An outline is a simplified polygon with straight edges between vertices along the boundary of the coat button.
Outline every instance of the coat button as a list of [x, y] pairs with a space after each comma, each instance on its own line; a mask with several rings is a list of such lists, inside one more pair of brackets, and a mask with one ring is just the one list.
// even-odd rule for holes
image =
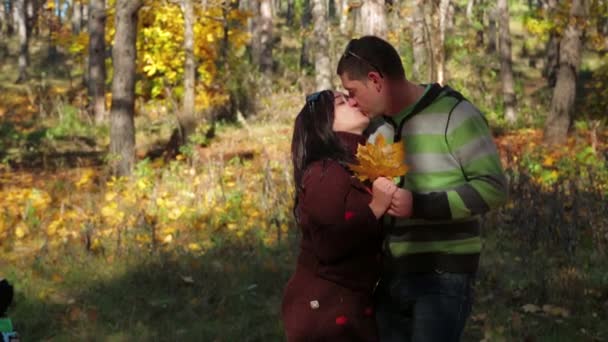
[[317, 301], [319, 300], [312, 300], [314, 301], [310, 301], [310, 305], [311, 309], [315, 310], [319, 308], [320, 306], [319, 302]]

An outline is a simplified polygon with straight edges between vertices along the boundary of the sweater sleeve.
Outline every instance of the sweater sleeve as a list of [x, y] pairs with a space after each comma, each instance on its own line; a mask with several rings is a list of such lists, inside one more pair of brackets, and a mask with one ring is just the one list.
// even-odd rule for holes
[[[465, 183], [451, 190], [423, 194], [413, 193], [414, 211], [414, 217], [429, 219], [459, 219], [481, 214], [500, 206], [506, 201], [508, 192], [506, 178], [503, 171], [497, 149], [486, 121], [478, 110], [467, 102], [463, 102], [453, 112], [446, 131], [446, 141], [453, 156], [458, 163], [465, 179]], [[459, 120], [458, 115], [466, 115], [465, 110], [477, 112], [478, 115], [469, 115], [465, 120]]]
[[334, 162], [330, 162], [325, 168], [319, 165], [313, 167], [303, 180], [304, 191], [301, 200], [301, 206], [303, 213], [310, 221], [313, 250], [319, 261], [328, 264], [350, 256], [360, 246], [365, 243], [369, 243], [370, 238], [378, 235], [379, 224], [377, 219], [369, 207], [372, 195], [353, 186], [350, 174], [339, 164]]

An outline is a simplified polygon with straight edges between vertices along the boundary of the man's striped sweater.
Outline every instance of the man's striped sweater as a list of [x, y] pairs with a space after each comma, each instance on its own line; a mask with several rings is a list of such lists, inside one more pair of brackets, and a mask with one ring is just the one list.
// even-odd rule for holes
[[427, 86], [425, 93], [416, 104], [393, 116], [374, 121], [368, 130], [372, 142], [380, 133], [389, 141], [402, 141], [406, 150], [405, 162], [410, 168], [408, 173], [399, 179], [399, 186], [413, 192], [413, 216], [408, 219], [385, 218], [388, 234], [385, 246], [387, 266], [394, 271], [419, 272], [441, 271], [452, 272], [476, 272], [481, 246], [478, 215], [503, 204], [507, 197], [507, 185], [497, 150], [487, 123], [480, 111], [458, 93], [448, 87], [434, 84]]

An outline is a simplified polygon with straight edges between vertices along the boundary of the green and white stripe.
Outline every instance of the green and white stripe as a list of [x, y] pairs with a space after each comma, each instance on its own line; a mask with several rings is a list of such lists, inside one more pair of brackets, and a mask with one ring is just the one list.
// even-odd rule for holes
[[[409, 166], [410, 170], [403, 180], [403, 187], [414, 192], [414, 219], [384, 219], [394, 226], [393, 233], [389, 235], [387, 243], [391, 253], [395, 257], [424, 253], [435, 253], [451, 255], [475, 254], [481, 251], [481, 242], [478, 229], [467, 229], [479, 226], [476, 216], [504, 203], [507, 195], [506, 181], [496, 147], [485, 119], [480, 111], [467, 101], [448, 95], [444, 92], [425, 108], [412, 115], [410, 107], [392, 118], [396, 127], [402, 126], [401, 139], [406, 151], [405, 163]], [[389, 123], [379, 124], [375, 121], [371, 127], [370, 141], [374, 141], [381, 133], [389, 141], [393, 141], [395, 128]], [[430, 232], [438, 231], [435, 240]]]

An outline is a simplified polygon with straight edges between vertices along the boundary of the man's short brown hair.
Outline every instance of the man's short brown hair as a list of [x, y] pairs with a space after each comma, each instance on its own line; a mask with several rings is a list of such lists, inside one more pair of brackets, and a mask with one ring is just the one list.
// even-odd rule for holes
[[381, 77], [385, 77], [392, 80], [404, 78], [405, 74], [403, 66], [399, 55], [393, 46], [385, 40], [375, 36], [364, 36], [358, 39], [352, 39], [346, 47], [338, 63], [337, 74], [342, 75], [347, 72], [350, 79], [362, 80], [367, 78], [368, 73], [374, 71], [379, 73]]

